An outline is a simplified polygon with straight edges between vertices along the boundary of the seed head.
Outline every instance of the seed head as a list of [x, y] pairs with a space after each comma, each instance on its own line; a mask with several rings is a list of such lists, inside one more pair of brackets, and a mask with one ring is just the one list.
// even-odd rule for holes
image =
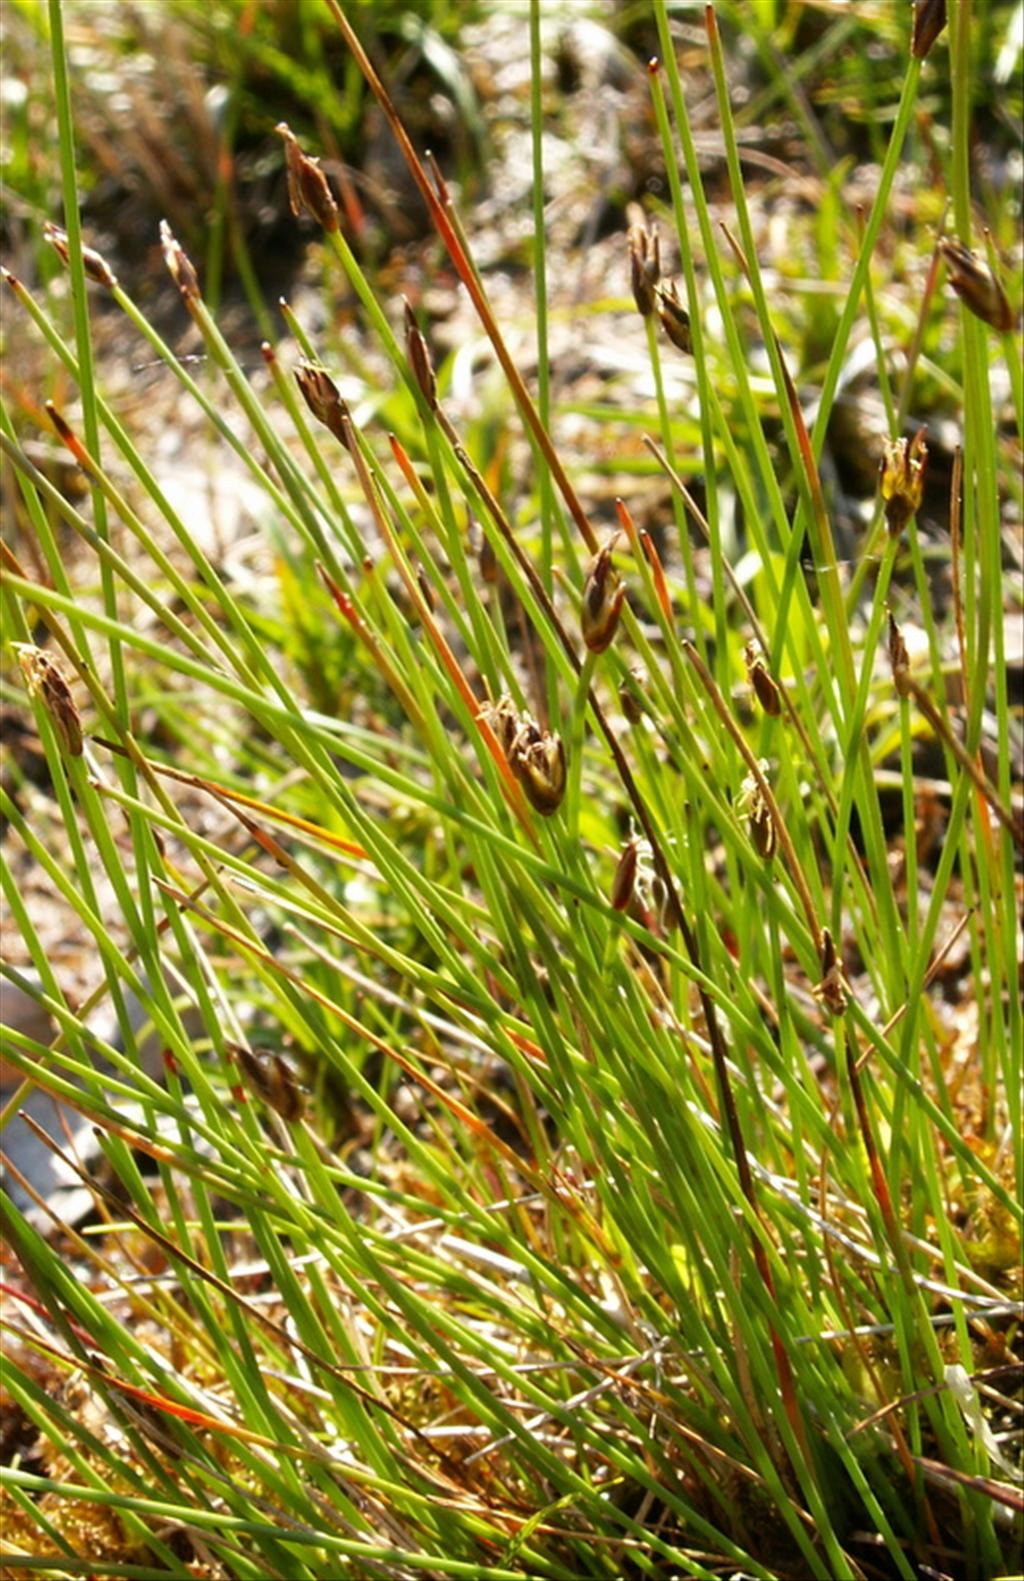
[[924, 439], [925, 430], [921, 429], [909, 443], [906, 438], [885, 441], [879, 470], [880, 488], [888, 530], [892, 537], [898, 537], [918, 510], [922, 502], [928, 451]]
[[625, 587], [612, 562], [610, 545], [605, 545], [591, 563], [584, 586], [581, 609], [581, 627], [584, 643], [591, 652], [597, 654], [605, 651], [613, 640], [625, 595]]
[[945, 238], [938, 244], [949, 270], [950, 283], [957, 294], [971, 312], [1001, 333], [1007, 333], [1014, 328], [1014, 316], [1004, 290], [989, 268], [957, 239]]
[[290, 211], [298, 218], [305, 210], [327, 233], [336, 233], [340, 228], [338, 209], [325, 175], [317, 161], [303, 153], [294, 134], [286, 123], [282, 122], [275, 128], [285, 143]]
[[[88, 278], [110, 290], [118, 284], [116, 278], [100, 254], [91, 248], [82, 247], [83, 268]], [[70, 255], [68, 239], [66, 231], [47, 221], [44, 227], [44, 234], [66, 267], [70, 266]]]

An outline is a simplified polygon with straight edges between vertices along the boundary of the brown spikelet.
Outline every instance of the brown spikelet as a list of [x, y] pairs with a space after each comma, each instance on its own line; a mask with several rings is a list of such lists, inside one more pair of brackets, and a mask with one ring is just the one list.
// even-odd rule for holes
[[345, 427], [348, 409], [329, 373], [320, 365], [303, 361], [295, 371], [296, 382], [309, 409], [315, 418], [327, 427], [334, 437], [348, 447], [348, 437]]
[[971, 313], [1002, 333], [1010, 332], [1014, 326], [1014, 315], [1002, 286], [987, 265], [983, 263], [960, 241], [952, 238], [943, 238], [939, 247], [947, 266], [952, 287]]
[[[91, 248], [83, 247], [82, 252], [83, 267], [87, 277], [96, 283], [109, 289], [115, 287], [117, 283], [116, 277], [100, 254]], [[50, 222], [44, 224], [44, 233], [47, 241], [52, 245], [65, 267], [70, 266], [70, 253], [67, 232]]]
[[606, 545], [591, 562], [584, 586], [581, 608], [581, 630], [585, 645], [592, 653], [602, 653], [608, 648], [614, 637], [625, 595], [625, 588], [612, 562], [610, 545]]
[[83, 737], [79, 713], [67, 681], [56, 661], [49, 653], [31, 644], [19, 644], [16, 649], [19, 662], [30, 692], [41, 700], [53, 725], [65, 753], [73, 758], [83, 754]]
[[638, 862], [638, 843], [636, 839], [631, 839], [624, 848], [619, 859], [613, 881], [610, 899], [613, 909], [622, 913], [628, 908], [633, 898]]
[[905, 438], [885, 442], [879, 470], [881, 496], [888, 529], [891, 536], [898, 537], [920, 507], [923, 496], [928, 450], [924, 440], [924, 429], [920, 429], [909, 443]]
[[297, 218], [305, 211], [329, 234], [340, 230], [339, 212], [325, 175], [317, 161], [303, 153], [294, 134], [286, 123], [280, 122], [275, 129], [285, 142], [289, 203], [292, 212]]
[[781, 697], [778, 685], [772, 677], [762, 659], [756, 652], [752, 643], [748, 643], [745, 651], [748, 679], [760, 705], [765, 713], [771, 717], [778, 717], [781, 711]]
[[911, 46], [911, 56], [917, 59], [925, 59], [937, 38], [946, 25], [946, 0], [915, 0]]
[[406, 352], [411, 370], [423, 396], [432, 411], [437, 407], [436, 379], [427, 342], [419, 327], [414, 313], [408, 301], [403, 298], [406, 336]]
[[164, 219], [160, 224], [160, 236], [165, 263], [187, 307], [192, 308], [193, 304], [201, 300], [201, 295], [197, 274], [190, 260]]

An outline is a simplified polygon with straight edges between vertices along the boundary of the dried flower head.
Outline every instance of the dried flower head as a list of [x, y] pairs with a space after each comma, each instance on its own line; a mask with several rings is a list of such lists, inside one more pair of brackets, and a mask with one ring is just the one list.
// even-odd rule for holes
[[946, 25], [946, 0], [915, 0], [911, 46], [911, 55], [917, 59], [925, 59], [936, 39]]
[[316, 159], [311, 158], [303, 153], [294, 134], [286, 123], [282, 122], [275, 129], [285, 142], [289, 201], [292, 214], [298, 217], [305, 211], [328, 233], [337, 232], [340, 228], [338, 209], [325, 175]]
[[40, 699], [53, 725], [65, 753], [72, 757], [82, 756], [83, 738], [79, 713], [67, 681], [56, 661], [49, 653], [31, 644], [15, 644], [18, 660], [30, 693]]
[[507, 754], [510, 767], [522, 785], [525, 793], [533, 808], [544, 817], [551, 816], [561, 805], [566, 789], [566, 763], [563, 743], [558, 735], [541, 729], [532, 719], [527, 719], [520, 727]]
[[920, 429], [910, 442], [905, 438], [885, 441], [879, 470], [880, 488], [888, 530], [892, 537], [898, 537], [918, 510], [922, 502], [928, 453], [924, 438], [925, 429]]
[[166, 265], [186, 305], [191, 311], [193, 304], [202, 299], [196, 272], [189, 258], [172, 233], [166, 221], [160, 221], [160, 235], [163, 254]]
[[406, 352], [410, 367], [423, 396], [432, 412], [437, 406], [436, 380], [426, 339], [419, 327], [414, 313], [408, 301], [403, 298], [406, 336]]
[[[117, 282], [116, 278], [100, 254], [93, 249], [83, 246], [82, 251], [83, 266], [86, 275], [96, 283], [110, 289], [116, 286]], [[44, 231], [46, 239], [54, 248], [66, 268], [70, 266], [70, 253], [67, 232], [50, 222], [45, 222]]]
[[581, 608], [581, 630], [585, 645], [593, 653], [603, 653], [613, 640], [625, 595], [625, 587], [612, 562], [610, 543], [600, 550], [591, 563], [584, 585]]
[[749, 682], [764, 712], [771, 717], [778, 717], [781, 711], [781, 695], [777, 684], [770, 674], [762, 658], [756, 652], [753, 643], [748, 643], [745, 650], [745, 657]]
[[656, 295], [656, 302], [659, 319], [668, 338], [677, 348], [687, 354], [692, 353], [692, 335], [689, 315], [680, 302], [677, 289], [674, 282], [658, 284]]
[[938, 245], [946, 262], [953, 289], [971, 312], [1001, 333], [1010, 332], [1014, 326], [1014, 316], [1004, 290], [989, 268], [958, 240], [945, 237]]
[[631, 227], [628, 234], [631, 286], [638, 312], [646, 318], [655, 311], [655, 292], [660, 280], [660, 245], [657, 231], [652, 222], [647, 229], [637, 226]]

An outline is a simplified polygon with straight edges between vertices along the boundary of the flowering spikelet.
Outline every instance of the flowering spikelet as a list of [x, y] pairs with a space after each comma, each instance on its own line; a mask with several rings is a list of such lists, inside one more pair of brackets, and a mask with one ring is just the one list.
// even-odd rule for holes
[[898, 537], [921, 506], [928, 453], [922, 428], [909, 443], [906, 438], [885, 441], [879, 472], [880, 488], [888, 530], [892, 537]]
[[160, 235], [163, 254], [166, 265], [187, 307], [191, 310], [194, 304], [201, 299], [198, 277], [192, 263], [164, 220], [160, 224]]
[[[116, 286], [117, 279], [101, 255], [93, 249], [83, 246], [82, 251], [83, 266], [86, 276], [98, 284], [110, 289]], [[47, 241], [51, 244], [66, 268], [70, 266], [70, 252], [67, 234], [64, 230], [49, 222], [45, 222], [44, 233]]]
[[895, 687], [899, 697], [906, 698], [911, 695], [910, 674], [910, 662], [907, 647], [900, 628], [890, 612], [888, 622], [889, 626], [888, 649]]
[[630, 678], [620, 682], [618, 690], [619, 701], [627, 721], [634, 726], [640, 723], [645, 711], [645, 703], [642, 695], [638, 695], [638, 691], [642, 694], [646, 687], [648, 678], [642, 670], [634, 668], [629, 671]]
[[945, 238], [938, 244], [949, 271], [950, 283], [969, 311], [1001, 333], [1007, 333], [1014, 328], [1014, 316], [1004, 290], [989, 268], [957, 239]]
[[613, 640], [625, 595], [625, 587], [611, 560], [611, 545], [606, 545], [591, 562], [584, 586], [581, 608], [581, 629], [585, 646], [595, 654], [604, 652]]
[[295, 371], [296, 381], [306, 403], [315, 418], [326, 426], [335, 438], [347, 446], [347, 439], [343, 420], [348, 414], [348, 409], [329, 373], [320, 365], [303, 361]]
[[16, 644], [18, 660], [30, 692], [42, 701], [66, 754], [72, 757], [82, 756], [83, 738], [79, 714], [67, 681], [56, 661], [50, 654], [31, 644]]
[[821, 947], [821, 960], [822, 978], [812, 991], [816, 999], [832, 1016], [842, 1015], [849, 1003], [849, 988], [830, 932], [827, 928], [822, 930]]
[[646, 318], [655, 311], [655, 290], [660, 280], [660, 246], [656, 229], [651, 225], [647, 230], [637, 225], [630, 228], [628, 235], [631, 287], [638, 312]]
[[483, 705], [482, 711], [495, 735], [507, 759], [510, 759], [512, 746], [523, 722], [511, 698], [505, 694], [495, 703], [488, 702]]
[[235, 1043], [232, 1047], [249, 1086], [264, 1102], [285, 1120], [292, 1121], [300, 1119], [304, 1110], [303, 1101], [291, 1069], [280, 1055], [272, 1051], [254, 1051]]
[[530, 720], [521, 727], [513, 741], [509, 755], [510, 767], [522, 785], [525, 793], [533, 808], [544, 817], [550, 817], [559, 807], [564, 797], [566, 786], [566, 763], [563, 743], [558, 735], [541, 729], [534, 721]]
[[305, 210], [327, 233], [337, 232], [340, 228], [338, 209], [325, 175], [317, 161], [303, 153], [294, 134], [286, 123], [282, 122], [275, 129], [285, 142], [290, 211], [298, 218]]
[[764, 712], [771, 717], [778, 717], [781, 711], [781, 697], [778, 685], [772, 677], [762, 659], [756, 652], [752, 643], [748, 643], [745, 651], [748, 679], [755, 694]]
[[[744, 780], [738, 800], [738, 809], [746, 819], [752, 843], [759, 855], [767, 861], [773, 857], [777, 846], [777, 832], [771, 810], [756, 776], [750, 774]], [[768, 766], [762, 763], [761, 767], [764, 771]]]
[[924, 59], [946, 24], [946, 0], [915, 0], [911, 46], [911, 56], [917, 59]]
[[680, 350], [687, 354], [692, 353], [692, 335], [689, 315], [680, 302], [676, 285], [672, 282], [668, 284], [659, 284], [656, 294], [656, 305], [661, 324], [669, 340]]
[[403, 298], [404, 306], [406, 337], [406, 352], [410, 367], [423, 396], [432, 412], [437, 406], [436, 380], [426, 339], [419, 327], [413, 310], [408, 301]]
[[626, 911], [633, 899], [638, 863], [638, 841], [632, 838], [623, 849], [619, 859], [613, 881], [610, 899], [613, 909], [620, 912]]

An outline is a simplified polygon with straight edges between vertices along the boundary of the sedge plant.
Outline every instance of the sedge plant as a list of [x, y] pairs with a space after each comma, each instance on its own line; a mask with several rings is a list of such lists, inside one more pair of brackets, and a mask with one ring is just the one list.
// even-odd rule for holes
[[[47, 420], [85, 482], [79, 498], [40, 468], [5, 409], [0, 440], [25, 527], [1, 552], [8, 687], [31, 708], [51, 780], [58, 841], [5, 782], [4, 898], [36, 974], [3, 968], [52, 1019], [49, 1042], [8, 1026], [3, 1055], [21, 1078], [0, 1119], [15, 1127], [27, 1091], [41, 1087], [92, 1128], [91, 1217], [68, 1225], [26, 1183], [4, 1198], [6, 1405], [24, 1426], [2, 1474], [5, 1574], [330, 1578], [336, 1576], [898, 1578], [1005, 1575], [1020, 1527], [1018, 1402], [1005, 1382], [1019, 1338], [1021, 1033], [1017, 912], [1022, 834], [1002, 622], [1004, 472], [992, 395], [996, 367], [1020, 354], [1015, 312], [975, 219], [970, 182], [973, 3], [950, 6], [948, 188], [955, 301], [929, 286], [915, 357], [881, 374], [890, 427], [865, 559], [848, 569], [838, 551], [822, 453], [854, 336], [881, 343], [882, 237], [934, 40], [923, 0], [885, 129], [871, 206], [838, 228], [832, 333], [811, 412], [753, 221], [728, 73], [730, 7], [698, 12], [727, 178], [728, 222], [708, 195], [667, 3], [650, 5], [659, 52], [645, 73], [671, 204], [623, 250], [655, 390], [645, 464], [670, 498], [667, 545], [623, 498], [600, 527], [558, 429], [547, 333], [541, 0], [530, 0], [537, 380], [517, 361], [471, 249], [472, 226], [436, 165], [417, 147], [343, 0], [323, 6], [422, 197], [441, 254], [471, 304], [531, 459], [530, 522], [467, 440], [416, 305], [395, 303], [363, 266], [325, 172], [287, 124], [280, 127], [293, 213], [311, 219], [376, 344], [381, 390], [365, 411], [290, 306], [255, 375], [208, 306], [199, 268], [166, 225], [162, 255], [207, 366], [198, 377], [81, 235], [61, 0], [48, 0], [64, 213], [48, 235], [70, 274], [74, 333], [10, 271], [7, 298], [80, 393], [77, 412], [51, 402]], [[275, 571], [273, 596], [238, 588], [168, 495], [98, 376], [92, 338], [97, 294], [170, 374], [260, 495]], [[936, 612], [916, 532], [929, 446], [905, 431], [929, 314], [946, 314], [957, 340], [959, 450], [948, 518], [954, 613]], [[94, 1000], [72, 1002], [19, 887], [15, 849], [42, 873], [95, 954]], [[945, 830], [930, 866], [913, 833], [921, 795], [914, 743], [928, 730], [942, 758]], [[969, 1075], [938, 1009], [945, 962], [960, 950], [979, 1029]], [[683, 357], [696, 404], [687, 464], [661, 363]], [[727, 505], [739, 500], [752, 547], [745, 569], [730, 563]], [[777, 6], [757, 6], [758, 50], [776, 61]], [[800, 85], [804, 68], [774, 85], [817, 130]], [[847, 38], [844, 18], [814, 44], [814, 62]], [[111, 1005], [118, 1035], [101, 1038], [91, 1010]], [[926, 636], [919, 658], [904, 638], [909, 612]]]

